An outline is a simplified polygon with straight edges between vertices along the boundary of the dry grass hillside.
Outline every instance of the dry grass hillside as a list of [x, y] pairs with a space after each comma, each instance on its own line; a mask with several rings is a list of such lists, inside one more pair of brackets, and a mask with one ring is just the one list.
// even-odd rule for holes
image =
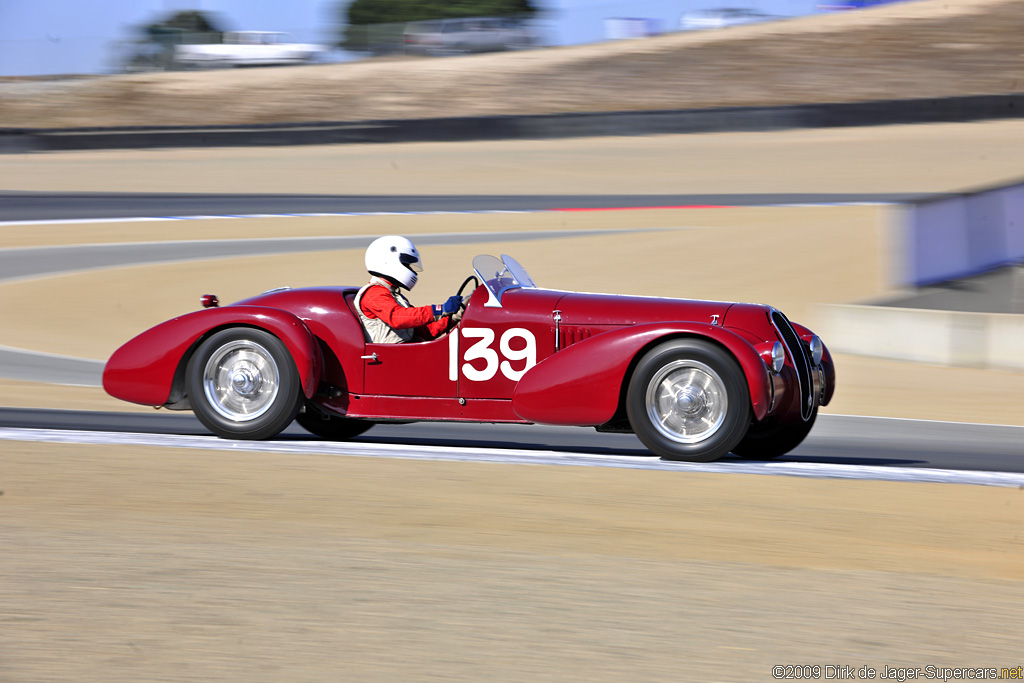
[[676, 33], [653, 38], [574, 47], [450, 58], [382, 59], [347, 64], [248, 70], [127, 75], [45, 82], [0, 83], [0, 126], [45, 127], [230, 124], [326, 120], [357, 120], [472, 115], [696, 108], [1004, 93], [1024, 90], [1024, 0], [921, 0], [853, 12], [829, 14], [703, 33]]

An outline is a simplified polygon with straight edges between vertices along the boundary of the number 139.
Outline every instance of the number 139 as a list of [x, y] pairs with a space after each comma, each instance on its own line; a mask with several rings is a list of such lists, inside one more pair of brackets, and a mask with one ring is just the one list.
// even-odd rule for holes
[[[495, 339], [495, 331], [489, 328], [461, 328], [461, 335], [465, 338], [478, 340], [466, 349], [461, 370], [464, 377], [471, 381], [486, 381], [492, 379], [499, 370], [508, 380], [517, 381], [532, 367], [536, 364], [536, 339], [530, 331], [523, 328], [510, 328], [502, 334], [498, 344], [498, 352], [491, 347]], [[459, 375], [459, 342], [460, 330], [456, 329], [449, 336], [449, 379], [457, 382]], [[516, 349], [511, 348], [511, 340], [519, 338], [525, 343], [522, 348]], [[512, 361], [525, 361], [523, 367], [517, 371], [512, 365]], [[479, 370], [471, 361], [484, 360], [485, 366]]]

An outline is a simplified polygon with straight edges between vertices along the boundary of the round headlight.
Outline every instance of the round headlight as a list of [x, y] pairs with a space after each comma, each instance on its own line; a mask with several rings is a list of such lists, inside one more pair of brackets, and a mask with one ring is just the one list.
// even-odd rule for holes
[[777, 374], [781, 372], [784, 366], [786, 357], [785, 352], [785, 348], [781, 342], [775, 342], [772, 348], [771, 355], [771, 368], [773, 372]]
[[815, 366], [819, 365], [823, 356], [824, 346], [819, 337], [815, 335], [811, 339], [809, 343], [809, 348], [812, 361]]

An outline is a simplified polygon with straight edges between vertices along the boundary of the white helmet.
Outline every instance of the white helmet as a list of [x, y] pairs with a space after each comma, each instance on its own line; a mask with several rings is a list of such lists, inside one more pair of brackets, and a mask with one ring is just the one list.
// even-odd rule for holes
[[365, 258], [366, 267], [370, 274], [382, 277], [408, 290], [414, 287], [418, 279], [417, 273], [423, 270], [419, 254], [414, 244], [405, 237], [397, 236], [385, 236], [377, 239], [370, 244], [366, 251]]

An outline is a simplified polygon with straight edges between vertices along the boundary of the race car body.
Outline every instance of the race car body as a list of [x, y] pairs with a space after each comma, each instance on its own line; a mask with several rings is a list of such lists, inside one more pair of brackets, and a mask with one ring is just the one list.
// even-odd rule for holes
[[214, 306], [173, 319], [146, 331], [117, 350], [105, 367], [104, 386], [112, 396], [136, 403], [193, 411], [212, 432], [226, 438], [270, 438], [296, 418], [305, 429], [328, 438], [351, 438], [379, 422], [458, 421], [557, 424], [595, 427], [600, 431], [632, 431], [655, 453], [669, 459], [707, 461], [732, 452], [751, 458], [777, 457], [797, 446], [813, 425], [819, 406], [829, 403], [835, 388], [834, 364], [824, 344], [808, 329], [791, 323], [780, 311], [764, 305], [581, 293], [540, 288], [512, 257], [478, 256], [473, 262], [476, 285], [466, 302], [461, 322], [442, 338], [420, 343], [371, 344], [352, 306], [358, 287], [331, 287], [275, 290], [225, 307]]

